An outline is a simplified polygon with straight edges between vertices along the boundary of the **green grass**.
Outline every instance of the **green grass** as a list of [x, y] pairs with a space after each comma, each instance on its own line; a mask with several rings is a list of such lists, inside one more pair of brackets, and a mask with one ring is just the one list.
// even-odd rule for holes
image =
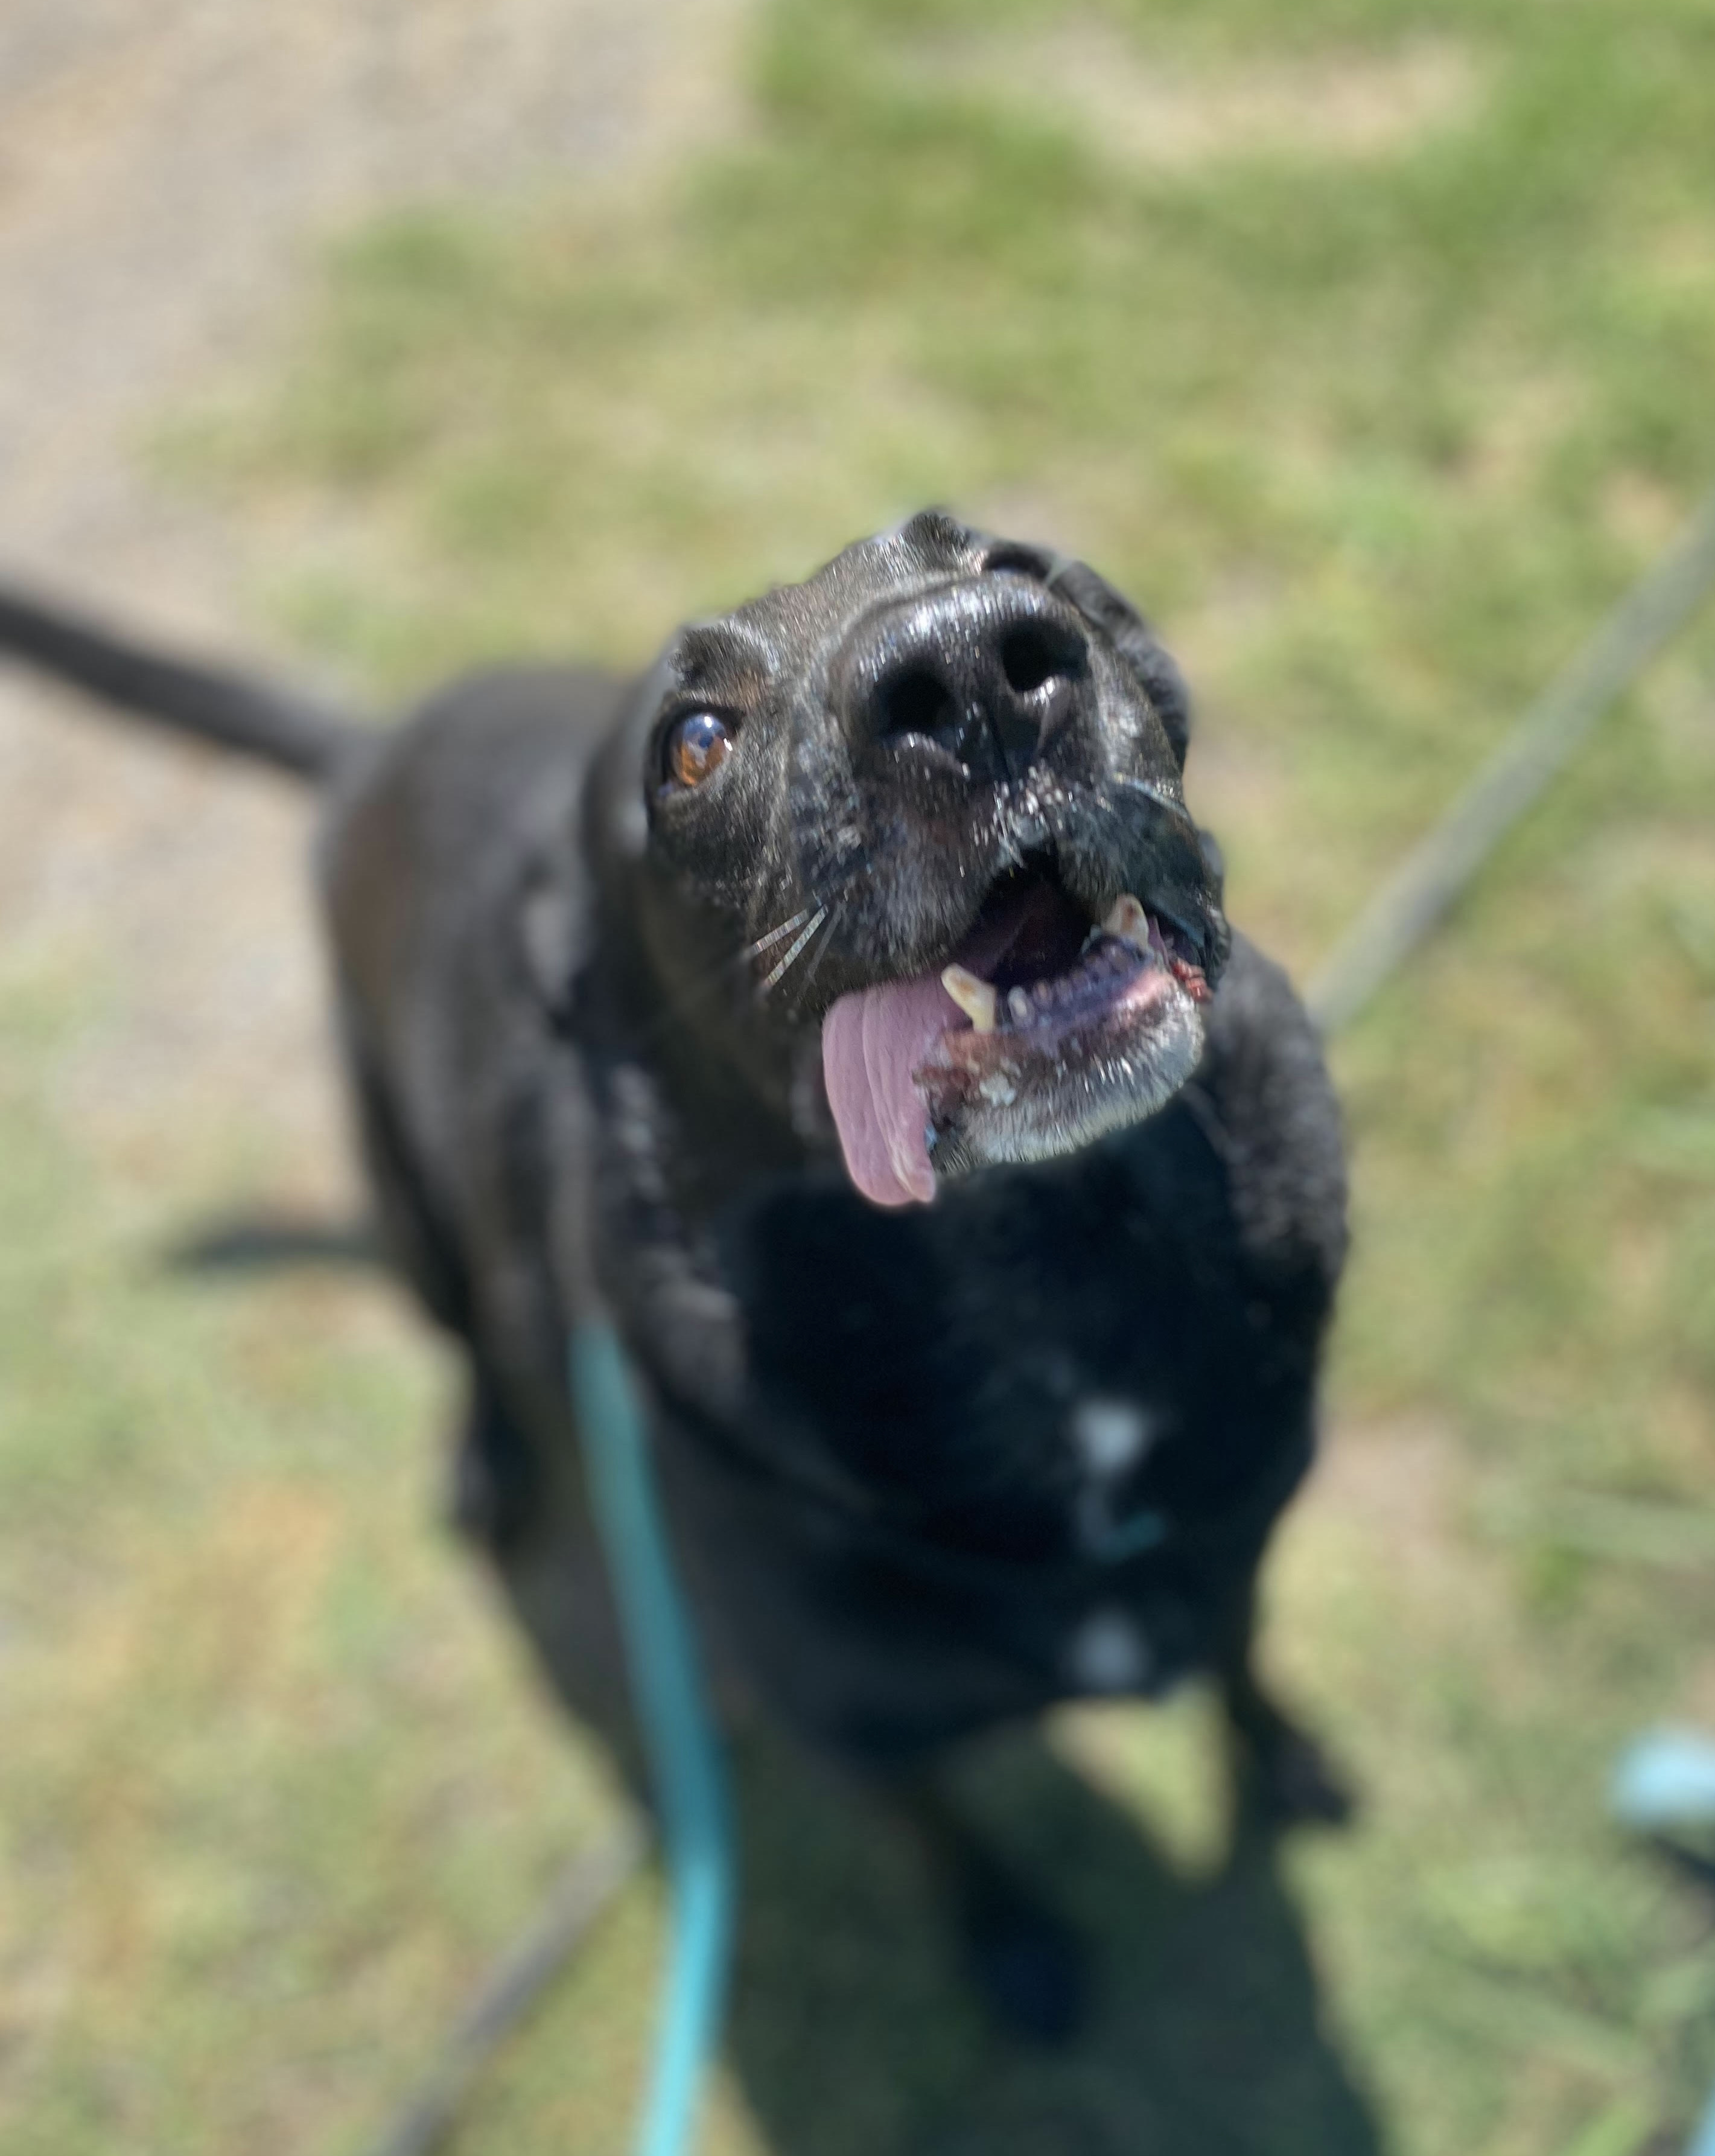
[[536, 1714], [516, 1655], [427, 1525], [436, 1465], [422, 1439], [443, 1414], [438, 1375], [379, 1286], [315, 1282], [254, 1294], [162, 1271], [161, 1250], [173, 1232], [279, 1167], [253, 1134], [242, 1163], [200, 1123], [118, 1178], [66, 1128], [55, 1082], [103, 997], [99, 977], [67, 965], [51, 985], [8, 969], [0, 988], [0, 1206], [6, 1378], [0, 1395], [0, 1642], [3, 2056], [0, 2056], [0, 2141], [20, 2155], [108, 2147], [155, 2150], [323, 2145], [330, 2121], [371, 2124], [556, 1866], [598, 1830], [612, 1802], [596, 1763], [571, 1759]]
[[[637, 201], [435, 205], [352, 237], [275, 372], [176, 427], [171, 454], [233, 509], [315, 534], [267, 603], [371, 686], [397, 692], [484, 653], [568, 650], [637, 662], [679, 615], [730, 603], [927, 500], [1078, 548], [1149, 606], [1201, 696], [1192, 798], [1228, 846], [1236, 917], [1303, 968], [1715, 480], [1715, 19], [1702, 0], [1566, 0], [1500, 11], [1451, 0], [1110, 0], [1070, 21], [1041, 1], [771, 0], [756, 28], [752, 136]], [[769, 1840], [715, 2144], [724, 2150], [1391, 2150], [1401, 2156], [1637, 2156], [1674, 2148], [1715, 2068], [1715, 1949], [1707, 1908], [1605, 1824], [1603, 1782], [1616, 1744], [1652, 1717], [1715, 1712], [1715, 635], [1706, 624], [1656, 670], [1489, 870], [1445, 936], [1338, 1050], [1355, 1155], [1357, 1246], [1333, 1371], [1331, 1470], [1292, 1522], [1274, 1577], [1278, 1664], [1359, 1768], [1370, 1809], [1354, 1837], [1226, 1871], [1209, 1832], [1208, 1735], [1193, 1713], [1072, 1717], [1057, 1741], [1088, 1779], [1026, 1752], [992, 1774], [1009, 1830], [1057, 1861], [1108, 1936], [1116, 2001], [1091, 2046], [1052, 2066], [997, 2057], [969, 2023], [894, 1852], [782, 1768], [756, 1784]], [[51, 1102], [52, 1055], [75, 1014], [13, 996], [0, 1044], [22, 1143], [0, 1165], [14, 1252], [0, 1270], [10, 1406], [1, 1464], [23, 1586], [68, 1566], [94, 1584], [77, 1634], [28, 1657], [3, 1766], [8, 1869], [38, 1899], [45, 2036], [0, 2071], [18, 2148], [69, 2153], [122, 2114], [139, 2148], [334, 2144], [376, 2110], [484, 1943], [502, 1934], [590, 1780], [530, 1723], [476, 1609], [420, 1605], [457, 1593], [397, 1526], [418, 1504], [424, 1385], [413, 1351], [343, 1340], [330, 1301], [136, 1286], [135, 1193], [96, 1191]], [[501, 2068], [460, 2145], [474, 2153], [616, 2148], [648, 2005], [653, 1917], [634, 1907]], [[1093, 69], [1111, 87], [1167, 84], [1193, 146], [1152, 151], [1078, 102]], [[105, 1862], [114, 1878], [110, 1940], [54, 1937], [55, 1876]], [[267, 1647], [177, 1650], [255, 1566]], [[320, 1571], [267, 1604], [277, 1463], [283, 1533], [324, 1538]], [[505, 1764], [481, 1768], [448, 1723], [474, 1715]], [[466, 1768], [497, 1809], [478, 1834], [458, 1794]]]

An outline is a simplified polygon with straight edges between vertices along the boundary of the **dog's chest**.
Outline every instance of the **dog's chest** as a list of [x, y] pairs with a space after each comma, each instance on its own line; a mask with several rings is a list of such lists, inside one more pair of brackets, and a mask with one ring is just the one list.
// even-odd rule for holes
[[1199, 1205], [1153, 1209], [1110, 1161], [1106, 1172], [995, 1177], [944, 1193], [933, 1212], [887, 1215], [836, 1194], [780, 1198], [749, 1221], [736, 1265], [749, 1339], [748, 1441], [814, 1461], [863, 1503], [956, 1547], [1010, 1556], [1082, 1555], [1111, 1562], [1165, 1543], [1183, 1519], [1202, 1519], [1241, 1496], [1249, 1467], [1243, 1446], [1210, 1441], [1217, 1427], [1245, 1424], [1241, 1402], [1266, 1371], [1267, 1345]]

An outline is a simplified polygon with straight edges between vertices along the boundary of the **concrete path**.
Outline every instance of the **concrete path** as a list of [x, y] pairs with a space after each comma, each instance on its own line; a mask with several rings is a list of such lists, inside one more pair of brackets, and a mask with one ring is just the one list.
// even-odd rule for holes
[[[452, 192], [641, 178], [733, 121], [735, 49], [744, 0], [8, 0], [0, 13], [0, 567], [203, 649], [269, 656], [266, 634], [243, 603], [269, 572], [270, 533], [177, 496], [151, 475], [146, 445], [162, 412], [192, 408], [200, 388], [235, 378], [294, 316], [323, 239], [384, 204]], [[302, 806], [275, 781], [84, 718], [76, 703], [0, 669], [0, 966], [50, 967], [95, 952], [112, 974], [101, 1017], [58, 1081], [91, 1141], [126, 1146], [190, 1105], [266, 1101], [316, 1186], [338, 1192], [336, 1123], [321, 1050], [320, 984], [300, 889]]]

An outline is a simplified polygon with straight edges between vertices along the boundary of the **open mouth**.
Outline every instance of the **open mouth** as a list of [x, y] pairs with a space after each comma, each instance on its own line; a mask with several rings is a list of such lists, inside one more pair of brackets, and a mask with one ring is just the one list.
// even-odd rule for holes
[[1038, 1159], [1068, 1152], [1158, 1107], [1190, 1072], [1201, 1046], [1197, 1008], [1211, 993], [1187, 937], [1129, 893], [1120, 896], [1098, 922], [1064, 890], [1050, 865], [1011, 871], [990, 891], [976, 922], [944, 968], [842, 996], [823, 1021], [823, 1065], [829, 1101], [852, 1180], [873, 1203], [896, 1206], [933, 1199], [938, 1175], [991, 1161]]

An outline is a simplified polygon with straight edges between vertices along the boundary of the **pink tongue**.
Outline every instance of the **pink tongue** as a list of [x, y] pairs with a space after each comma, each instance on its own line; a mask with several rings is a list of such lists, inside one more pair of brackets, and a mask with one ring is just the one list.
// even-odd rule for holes
[[848, 994], [837, 1001], [823, 1021], [822, 1044], [826, 1087], [849, 1174], [858, 1190], [876, 1204], [895, 1207], [933, 1199], [936, 1184], [926, 1142], [927, 1110], [913, 1080], [938, 1040], [962, 1015], [933, 973]]

